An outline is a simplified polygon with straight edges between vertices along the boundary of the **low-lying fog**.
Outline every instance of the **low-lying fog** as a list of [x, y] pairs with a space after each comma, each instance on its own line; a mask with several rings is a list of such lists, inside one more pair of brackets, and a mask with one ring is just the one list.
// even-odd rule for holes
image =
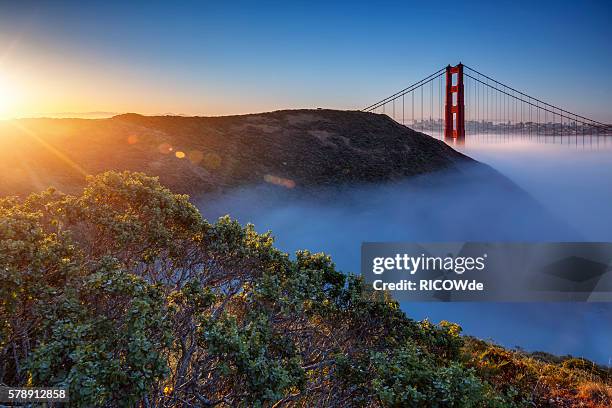
[[[463, 152], [491, 166], [521, 188], [516, 190], [500, 175], [489, 169], [467, 168], [458, 173], [439, 173], [395, 183], [344, 188], [339, 191], [322, 190], [304, 196], [278, 186], [264, 185], [234, 191], [223, 196], [201, 201], [201, 210], [209, 220], [228, 213], [244, 223], [252, 222], [260, 232], [272, 229], [278, 247], [289, 252], [305, 248], [330, 254], [340, 270], [359, 272], [360, 244], [366, 241], [612, 241], [612, 141], [605, 146], [546, 145], [518, 139], [504, 142], [468, 139]], [[612, 304], [562, 303], [535, 304], [403, 303], [402, 308], [414, 319], [428, 318], [436, 322], [444, 319], [461, 323], [465, 333], [493, 340], [506, 346], [587, 357], [607, 365], [612, 357]]]

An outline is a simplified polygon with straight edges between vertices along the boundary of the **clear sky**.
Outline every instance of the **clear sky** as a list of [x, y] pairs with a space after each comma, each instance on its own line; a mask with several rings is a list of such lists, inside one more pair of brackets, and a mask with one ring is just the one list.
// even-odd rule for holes
[[612, 3], [608, 1], [553, 2], [539, 1], [410, 2], [363, 1], [248, 2], [229, 1], [177, 2], [40, 2], [0, 0], [0, 117], [93, 112], [125, 112], [215, 115], [300, 107], [361, 108], [445, 66], [460, 61], [532, 95], [599, 120], [612, 121], [610, 98], [612, 91]]

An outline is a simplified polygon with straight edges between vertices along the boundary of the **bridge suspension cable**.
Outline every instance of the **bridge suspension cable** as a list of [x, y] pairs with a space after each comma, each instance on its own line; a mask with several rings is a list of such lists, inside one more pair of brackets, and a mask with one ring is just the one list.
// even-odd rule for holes
[[375, 110], [398, 98], [403, 96], [408, 93], [411, 92], [435, 79], [440, 76], [444, 74], [445, 68], [443, 68], [429, 75], [423, 79], [383, 99], [361, 110], [363, 111], [370, 112]]
[[[481, 85], [494, 91], [511, 98], [511, 100], [503, 99], [504, 107], [504, 117], [510, 119], [510, 124], [514, 123], [518, 124], [518, 109], [517, 102], [521, 102], [521, 109], [525, 108], [523, 104], [537, 109], [539, 117], [540, 113], [544, 113], [544, 122], [540, 125], [545, 132], [550, 130], [551, 125], [547, 114], [551, 114], [553, 132], [556, 132], [556, 117], [560, 117], [560, 131], [563, 132], [566, 127], [564, 119], [586, 126], [591, 130], [606, 133], [612, 130], [611, 126], [575, 113], [566, 110], [559, 107], [543, 101], [502, 83], [467, 66], [463, 66], [474, 74], [466, 72], [463, 74], [474, 81], [477, 86]], [[520, 123], [524, 125], [524, 117]], [[538, 119], [538, 125], [541, 121]]]
[[[464, 65], [465, 68], [491, 81], [520, 95], [536, 101], [541, 104], [557, 110], [563, 113], [567, 113], [569, 117], [570, 116], [577, 117], [587, 121], [593, 123], [606, 127], [610, 127], [610, 125], [607, 125], [598, 121], [587, 118], [578, 114], [573, 113], [551, 104], [545, 102], [539, 99], [526, 94], [514, 88], [504, 84], [466, 65]], [[486, 84], [484, 85], [491, 86]], [[468, 74], [465, 75], [469, 76]]]
[[[487, 86], [491, 89], [513, 98], [518, 101], [525, 103], [540, 110], [554, 115], [558, 115], [562, 118], [564, 117], [570, 119], [573, 117], [582, 118], [582, 116], [578, 115], [572, 113], [567, 111], [562, 111], [569, 114], [567, 115], [562, 115], [561, 113], [557, 113], [552, 110], [511, 94], [503, 90], [491, 85], [487, 84], [480, 80], [466, 73], [465, 76], [470, 78], [480, 84]], [[609, 128], [610, 126], [605, 124], [585, 118], [586, 121], [575, 119], [574, 120], [579, 123], [591, 126], [598, 128]], [[506, 100], [504, 107], [510, 111], [510, 106]], [[544, 103], [542, 104], [545, 106], [551, 107], [551, 105]], [[561, 111], [561, 108], [551, 108], [553, 109], [557, 109]]]
[[[461, 64], [454, 67], [448, 66], [433, 73], [405, 88], [363, 109], [363, 111], [382, 113], [392, 117], [395, 121], [431, 135], [447, 138], [462, 139], [468, 134], [479, 137], [486, 135], [502, 135], [539, 136], [545, 136], [545, 142], [552, 135], [554, 144], [557, 136], [562, 136], [561, 141], [567, 136], [604, 135], [612, 135], [612, 126], [569, 111], [529, 95], [505, 84], [468, 66]], [[401, 105], [401, 113], [396, 108], [396, 103]], [[446, 81], [441, 77], [446, 74]]]

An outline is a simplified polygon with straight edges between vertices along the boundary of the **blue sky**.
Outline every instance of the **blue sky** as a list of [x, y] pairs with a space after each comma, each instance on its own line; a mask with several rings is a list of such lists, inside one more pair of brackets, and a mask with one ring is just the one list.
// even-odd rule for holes
[[612, 6], [610, 2], [586, 1], [569, 3], [540, 1], [409, 2], [190, 2], [171, 3], [119, 2], [0, 2], [0, 75], [10, 78], [14, 88], [23, 89], [16, 112], [49, 113], [53, 111], [135, 111], [145, 113], [226, 114], [303, 107], [361, 108], [448, 64], [461, 61], [504, 82], [550, 102], [600, 120], [612, 121], [612, 109], [607, 105], [612, 89], [609, 69], [612, 63]]

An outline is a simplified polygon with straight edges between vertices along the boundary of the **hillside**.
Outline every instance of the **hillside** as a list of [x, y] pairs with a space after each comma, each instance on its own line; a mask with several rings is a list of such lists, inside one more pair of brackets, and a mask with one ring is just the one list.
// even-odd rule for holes
[[86, 188], [79, 195], [67, 195], [51, 190], [22, 199], [0, 198], [0, 385], [69, 388], [70, 407], [329, 407], [414, 407], [467, 408], [569, 407], [607, 408], [612, 402], [611, 370], [583, 359], [509, 350], [475, 338], [461, 336], [461, 326], [445, 321], [435, 324], [411, 319], [388, 294], [372, 291], [360, 277], [338, 271], [329, 255], [302, 250], [291, 257], [276, 248], [270, 233], [258, 234], [252, 225], [243, 226], [226, 216], [210, 224], [184, 195], [176, 195], [143, 173], [109, 172], [89, 178]]
[[472, 160], [437, 140], [398, 124], [384, 115], [354, 111], [318, 110], [286, 110], [259, 114], [218, 117], [146, 116], [126, 114], [107, 119], [28, 119], [0, 122], [0, 194], [26, 194], [53, 185], [67, 192], [75, 192], [85, 184], [84, 175], [110, 170], [142, 171], [160, 177], [161, 182], [175, 191], [194, 195], [236, 186], [266, 181], [288, 187], [303, 187], [346, 183], [386, 181], [444, 169]]

